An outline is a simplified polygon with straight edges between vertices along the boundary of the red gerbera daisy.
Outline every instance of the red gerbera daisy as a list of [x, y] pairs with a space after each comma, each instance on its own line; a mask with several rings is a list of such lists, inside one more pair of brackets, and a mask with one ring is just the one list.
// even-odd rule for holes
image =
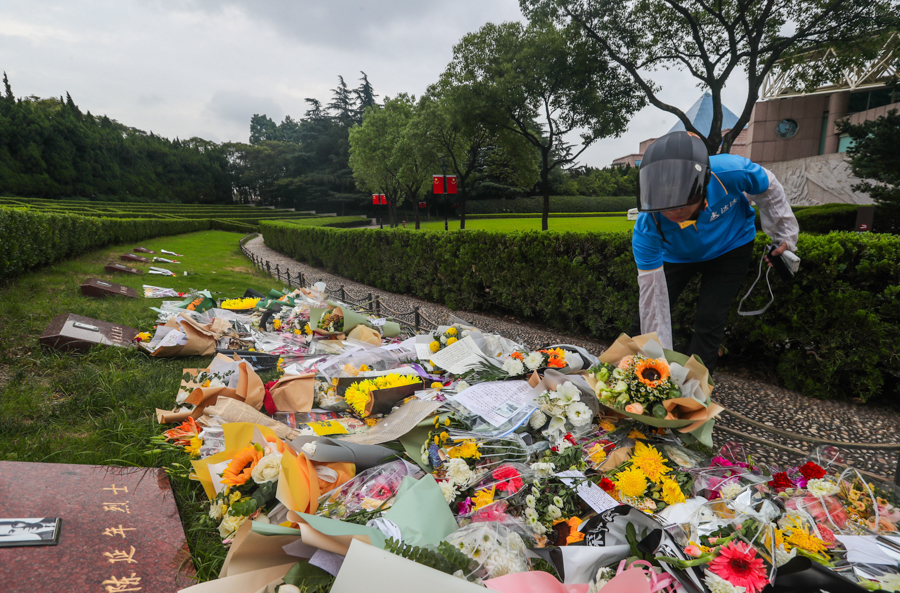
[[794, 484], [784, 471], [773, 474], [773, 479], [767, 484], [777, 491], [780, 492], [788, 488], [794, 487]]
[[518, 492], [523, 486], [523, 482], [521, 478], [521, 474], [514, 468], [510, 466], [502, 466], [492, 471], [492, 477], [496, 480], [498, 480], [497, 489], [501, 491], [507, 491], [513, 493]]
[[710, 571], [735, 586], [745, 587], [747, 593], [759, 593], [768, 583], [765, 566], [762, 559], [756, 556], [756, 551], [751, 545], [737, 541], [733, 541], [720, 549], [718, 554], [709, 564]]

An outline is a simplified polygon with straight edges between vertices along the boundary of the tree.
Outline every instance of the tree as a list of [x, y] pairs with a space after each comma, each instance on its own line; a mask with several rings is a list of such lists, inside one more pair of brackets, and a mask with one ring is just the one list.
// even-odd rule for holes
[[[487, 24], [477, 32], [467, 35], [455, 46], [453, 59], [444, 74], [442, 84], [469, 87], [472, 96], [479, 99], [472, 104], [478, 116], [489, 124], [520, 135], [540, 152], [540, 177], [544, 203], [542, 228], [547, 231], [550, 205], [550, 172], [557, 167], [574, 162], [586, 148], [600, 138], [620, 135], [625, 130], [628, 118], [644, 104], [635, 83], [612, 67], [597, 45], [589, 42], [575, 29], [558, 29], [547, 21], [535, 21], [526, 28], [521, 23]], [[582, 148], [577, 149], [565, 139], [569, 133], [579, 133]]]
[[408, 190], [404, 183], [405, 150], [397, 150], [404, 142], [404, 132], [413, 115], [412, 98], [401, 94], [395, 101], [387, 97], [382, 108], [370, 107], [364, 115], [362, 125], [351, 128], [349, 133], [350, 151], [349, 163], [360, 190], [384, 194], [388, 202], [389, 218], [391, 227], [397, 227], [397, 208], [408, 195]]
[[900, 211], [900, 149], [900, 113], [895, 109], [876, 119], [853, 125], [846, 120], [839, 122], [838, 127], [841, 133], [847, 133], [854, 142], [847, 152], [853, 174], [864, 181], [853, 186], [854, 190], [868, 193], [871, 198], [877, 203]]
[[467, 86], [450, 86], [432, 85], [420, 103], [419, 114], [413, 125], [422, 128], [421, 134], [428, 138], [440, 154], [435, 156], [435, 162], [445, 161], [457, 179], [460, 229], [465, 229], [466, 202], [469, 194], [485, 176], [490, 164], [508, 167], [516, 171], [515, 180], [519, 187], [532, 187], [537, 180], [537, 169], [534, 149], [522, 136], [500, 127], [488, 125], [484, 120], [472, 116], [469, 107], [476, 98], [471, 95], [471, 88]]
[[[873, 33], [896, 25], [897, 0], [638, 0], [634, 2], [615, 0], [519, 0], [526, 17], [538, 22], [550, 19], [557, 23], [578, 27], [584, 37], [599, 47], [628, 72], [652, 105], [677, 116], [689, 131], [696, 133], [703, 139], [710, 154], [729, 151], [735, 139], [748, 122], [764, 80], [781, 58], [790, 59], [793, 54], [808, 54], [810, 50], [851, 45], [859, 51], [841, 53], [840, 64], [856, 63], [881, 50], [880, 45], [869, 42]], [[650, 78], [653, 71], [673, 68], [686, 70], [712, 96], [713, 120], [708, 134], [695, 128], [684, 112], [660, 98], [661, 87]], [[737, 124], [723, 136], [722, 91], [730, 77], [740, 68], [749, 86]], [[817, 76], [805, 79], [802, 69], [797, 83], [812, 84]]]

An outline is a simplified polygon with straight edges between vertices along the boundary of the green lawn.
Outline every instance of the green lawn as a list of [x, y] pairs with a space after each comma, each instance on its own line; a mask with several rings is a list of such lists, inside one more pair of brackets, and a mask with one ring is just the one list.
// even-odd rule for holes
[[[633, 229], [634, 221], [629, 221], [623, 217], [592, 217], [570, 218], [549, 218], [549, 230], [556, 231], [587, 232], [612, 232], [627, 231]], [[541, 230], [542, 218], [512, 218], [508, 219], [484, 219], [466, 220], [466, 230], [484, 230], [502, 232], [533, 230], [537, 231]], [[425, 230], [444, 230], [444, 220], [436, 221], [432, 220], [428, 222], [422, 221], [421, 228]], [[459, 229], [459, 220], [451, 220], [448, 227], [452, 230]], [[407, 228], [414, 228], [414, 220], [407, 219]]]
[[[80, 295], [79, 284], [89, 276], [134, 287], [142, 295], [142, 283], [184, 291], [190, 288], [208, 289], [216, 295], [239, 296], [248, 288], [266, 291], [277, 283], [256, 269], [238, 249], [240, 234], [214, 230], [148, 240], [141, 245], [157, 251], [162, 248], [183, 254], [182, 264], [158, 264], [180, 274], [176, 277], [107, 275], [102, 267], [138, 245], [125, 245], [99, 251], [18, 277], [0, 286], [0, 460], [163, 467], [187, 461], [184, 453], [155, 445], [150, 439], [162, 431], [154, 416], [154, 408], [172, 408], [183, 368], [207, 366], [212, 357], [154, 359], [135, 351], [117, 348], [97, 349], [85, 355], [62, 354], [40, 348], [38, 337], [54, 315], [69, 312], [152, 331], [156, 314], [148, 308], [160, 304], [160, 299], [91, 299]], [[176, 499], [200, 579], [215, 578], [226, 553], [216, 532], [206, 522], [205, 496], [197, 483], [188, 481], [186, 473], [172, 476]], [[148, 264], [129, 264], [147, 270]]]

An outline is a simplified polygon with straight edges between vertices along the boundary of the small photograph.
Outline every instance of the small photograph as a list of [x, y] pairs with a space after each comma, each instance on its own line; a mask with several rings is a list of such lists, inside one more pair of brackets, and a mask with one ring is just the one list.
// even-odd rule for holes
[[0, 518], [0, 547], [7, 547], [41, 545], [54, 545], [58, 543], [61, 522], [61, 518]]

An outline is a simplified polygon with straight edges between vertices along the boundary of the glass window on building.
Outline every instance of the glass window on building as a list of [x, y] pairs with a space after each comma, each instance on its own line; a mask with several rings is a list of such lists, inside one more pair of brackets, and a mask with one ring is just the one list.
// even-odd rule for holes
[[776, 127], [776, 135], [782, 139], [789, 139], [796, 135], [799, 129], [798, 123], [792, 119], [783, 119]]
[[869, 110], [899, 102], [900, 102], [900, 91], [884, 88], [851, 93], [848, 108], [848, 113], [851, 114]]
[[839, 139], [838, 153], [844, 153], [855, 144], [855, 142], [850, 136], [846, 134], [842, 134]]

